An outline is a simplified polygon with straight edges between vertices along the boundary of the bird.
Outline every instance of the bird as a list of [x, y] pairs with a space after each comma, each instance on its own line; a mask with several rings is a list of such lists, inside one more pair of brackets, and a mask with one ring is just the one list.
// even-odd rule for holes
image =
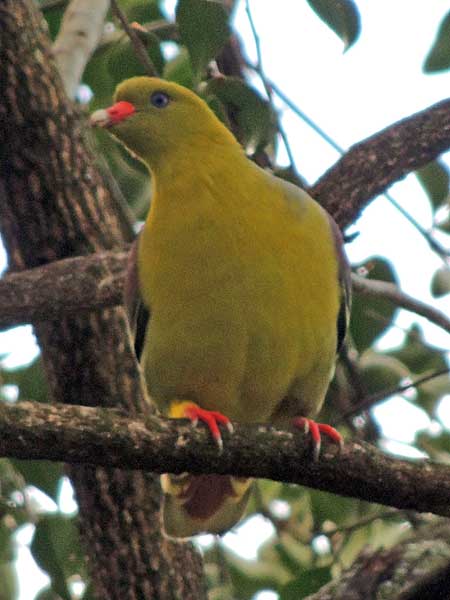
[[[91, 125], [105, 128], [148, 168], [152, 185], [151, 203], [147, 219], [130, 252], [125, 299], [136, 352], [143, 370], [149, 395], [163, 415], [205, 423], [220, 453], [223, 444], [221, 426], [232, 430], [232, 423], [267, 423], [282, 427], [293, 425], [310, 432], [315, 460], [319, 454], [322, 434], [341, 445], [343, 437], [332, 427], [312, 420], [319, 411], [334, 373], [337, 353], [344, 338], [350, 307], [349, 269], [339, 228], [328, 213], [303, 190], [251, 162], [232, 133], [198, 94], [171, 81], [138, 75], [118, 84], [112, 105], [91, 114]], [[186, 473], [162, 475], [163, 505], [163, 530], [171, 538], [188, 538], [200, 533], [224, 534], [242, 518], [252, 487], [252, 479], [215, 474], [199, 475]]]

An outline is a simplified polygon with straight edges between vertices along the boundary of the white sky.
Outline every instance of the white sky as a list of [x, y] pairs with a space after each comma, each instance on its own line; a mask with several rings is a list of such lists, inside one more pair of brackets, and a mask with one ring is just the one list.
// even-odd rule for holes
[[[448, 0], [430, 0], [419, 2], [407, 0], [357, 0], [362, 19], [362, 33], [355, 45], [343, 55], [343, 44], [316, 16], [304, 0], [279, 0], [272, 2], [253, 0], [251, 4], [252, 13], [260, 38], [265, 72], [296, 104], [340, 145], [345, 148], [399, 119], [447, 97], [450, 86], [450, 72], [431, 76], [422, 74], [421, 67], [443, 16], [449, 8]], [[450, 298], [432, 299], [429, 290], [429, 274], [441, 264], [428, 250], [427, 245], [415, 230], [383, 199], [370, 206], [355, 227], [361, 233], [348, 249], [349, 256], [355, 263], [375, 254], [385, 254], [394, 261], [404, 290], [450, 312]], [[287, 109], [282, 120], [300, 173], [312, 182], [338, 159], [338, 154]], [[377, 412], [383, 424], [384, 433], [402, 443], [411, 443], [417, 428], [427, 426], [428, 420], [421, 411], [404, 400], [385, 403]], [[431, 226], [431, 212], [425, 195], [414, 177], [410, 176], [392, 188], [392, 195], [425, 227]], [[11, 353], [4, 363], [11, 366], [31, 359], [37, 351], [29, 328], [21, 328], [21, 334], [9, 332], [0, 335], [0, 354]], [[228, 544], [248, 557], [254, 557], [260, 542], [272, 531], [248, 523], [245, 534], [230, 533], [225, 538]], [[249, 57], [255, 58], [254, 45], [242, 1], [236, 16], [237, 28], [243, 37]], [[450, 348], [450, 336], [419, 319], [423, 325], [427, 339], [444, 348]], [[20, 551], [19, 569], [27, 582], [38, 583], [24, 546]], [[391, 343], [402, 341], [401, 329], [409, 326], [412, 317], [402, 312], [397, 321], [398, 327], [390, 336]], [[20, 600], [32, 600], [35, 592], [28, 586], [21, 589]], [[272, 600], [275, 596], [267, 594], [258, 596], [258, 600]], [[441, 412], [446, 417], [450, 412], [449, 401]], [[392, 428], [391, 424], [400, 422], [403, 428]], [[174, 0], [167, 2], [169, 9], [175, 5]], [[0, 265], [5, 262], [0, 253]]]

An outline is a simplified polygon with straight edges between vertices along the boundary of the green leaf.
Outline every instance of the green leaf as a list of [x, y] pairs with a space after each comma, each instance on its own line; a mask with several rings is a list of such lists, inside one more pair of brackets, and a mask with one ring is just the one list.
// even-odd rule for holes
[[386, 353], [395, 357], [405, 364], [411, 371], [417, 375], [440, 371], [446, 369], [447, 365], [443, 351], [428, 346], [423, 337], [421, 329], [417, 326], [413, 326], [408, 333], [405, 342], [401, 348]]
[[228, 571], [235, 590], [237, 592], [235, 596], [241, 600], [251, 600], [257, 592], [263, 589], [270, 589], [275, 591], [279, 591], [280, 587], [288, 580], [288, 573], [275, 557], [273, 553], [270, 560], [259, 558], [257, 562], [243, 559], [226, 549], [224, 554]]
[[51, 588], [65, 600], [71, 600], [71, 596], [67, 582], [68, 578], [79, 573], [84, 579], [85, 571], [84, 557], [80, 547], [78, 531], [73, 518], [69, 518], [57, 513], [56, 515], [47, 515], [38, 522], [31, 546], [31, 551], [38, 565], [47, 572], [51, 579]]
[[60, 480], [63, 475], [63, 468], [61, 463], [47, 461], [27, 460], [17, 460], [15, 459], [11, 461], [14, 466], [23, 476], [27, 485], [32, 485], [39, 489], [51, 498], [56, 504], [58, 496], [59, 484]]
[[434, 210], [438, 209], [443, 204], [447, 201], [450, 190], [450, 179], [448, 169], [439, 161], [433, 161], [424, 167], [416, 171], [416, 176], [427, 194], [432, 204]]
[[163, 78], [172, 81], [189, 88], [192, 89], [194, 85], [194, 76], [188, 52], [186, 48], [181, 48], [179, 53], [171, 60], [166, 63], [163, 73]]
[[93, 97], [89, 105], [89, 110], [92, 111], [109, 106], [111, 103], [115, 85], [108, 67], [108, 59], [109, 53], [113, 51], [115, 43], [108, 43], [98, 48], [93, 54], [86, 66], [83, 76], [82, 81], [92, 89]]
[[450, 292], [450, 269], [444, 266], [437, 269], [434, 274], [432, 278], [431, 285], [431, 292], [433, 296], [437, 298], [445, 295]]
[[276, 129], [274, 116], [270, 104], [260, 96], [258, 92], [241, 80], [234, 77], [221, 77], [209, 81], [205, 89], [205, 96], [214, 95], [226, 108], [231, 120], [235, 122], [236, 135], [243, 146], [253, 153], [263, 149], [266, 145], [273, 142]]
[[425, 73], [433, 73], [445, 70], [450, 68], [450, 12], [448, 12], [442, 21], [438, 29], [436, 37], [423, 65], [423, 69]]
[[44, 17], [47, 23], [49, 30], [49, 35], [53, 41], [56, 37], [60, 28], [62, 19], [67, 6], [63, 5], [58, 5], [53, 7], [45, 9], [43, 12]]
[[7, 371], [2, 371], [2, 384], [8, 384], [17, 385], [19, 389], [19, 393], [18, 400], [31, 400], [44, 403], [48, 402], [48, 394], [46, 380], [41, 359], [39, 358], [27, 366]]
[[360, 362], [360, 371], [366, 393], [371, 395], [392, 389], [400, 385], [401, 381], [411, 376], [410, 370], [401, 361], [394, 357], [384, 354], [377, 353], [369, 349], [362, 354]]
[[322, 491], [314, 490], [309, 490], [311, 509], [314, 521], [314, 530], [320, 531], [325, 521], [330, 522], [338, 526], [344, 524], [357, 515], [358, 511], [363, 503], [352, 499]]
[[[128, 37], [124, 36], [121, 40], [114, 44], [108, 53], [106, 58], [108, 69], [115, 87], [120, 82], [134, 76], [148, 75], [146, 69], [143, 65]], [[164, 65], [164, 59], [160, 47], [159, 39], [154, 35], [146, 34], [145, 46], [149, 56], [158, 73], [162, 72]]]
[[357, 39], [360, 33], [361, 27], [359, 11], [353, 0], [306, 0], [313, 10], [344, 43], [344, 51], [351, 47]]
[[200, 80], [202, 73], [210, 61], [215, 58], [229, 37], [230, 33], [228, 22], [229, 18], [226, 9], [220, 2], [213, 0], [179, 0], [176, 12], [176, 20], [179, 28], [182, 44], [187, 46], [196, 80]]
[[120, 6], [125, 14], [129, 22], [135, 21], [141, 24], [145, 22], [148, 22], [156, 20], [163, 19], [164, 15], [160, 9], [159, 4], [160, 4], [159, 0], [120, 0]]
[[318, 567], [320, 568], [309, 569], [308, 571], [302, 572], [300, 576], [283, 587], [280, 594], [280, 600], [299, 600], [306, 597], [311, 594], [317, 592], [320, 588], [331, 580], [331, 571], [329, 567]]
[[[363, 295], [355, 294], [353, 300], [350, 327], [350, 331], [356, 347], [360, 353], [372, 345], [381, 335], [387, 331], [391, 324], [397, 309], [393, 303], [383, 299]], [[367, 271], [367, 279], [371, 279], [397, 283], [397, 278], [391, 264], [383, 258], [377, 257], [373, 257], [366, 261], [361, 265], [357, 266], [357, 270], [363, 270]]]

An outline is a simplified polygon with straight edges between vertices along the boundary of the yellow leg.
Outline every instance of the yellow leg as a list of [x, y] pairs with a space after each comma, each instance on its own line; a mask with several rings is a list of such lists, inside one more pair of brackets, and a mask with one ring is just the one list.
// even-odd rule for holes
[[169, 412], [168, 414], [169, 418], [186, 418], [187, 416], [186, 410], [188, 410], [191, 408], [198, 408], [197, 404], [191, 401], [185, 401], [177, 400], [171, 402]]

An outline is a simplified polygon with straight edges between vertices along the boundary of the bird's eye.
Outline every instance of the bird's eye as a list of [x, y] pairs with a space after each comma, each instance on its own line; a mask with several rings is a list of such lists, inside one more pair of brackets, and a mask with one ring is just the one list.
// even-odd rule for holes
[[150, 101], [153, 106], [157, 108], [164, 108], [169, 104], [170, 98], [167, 94], [161, 91], [156, 91], [151, 94]]

